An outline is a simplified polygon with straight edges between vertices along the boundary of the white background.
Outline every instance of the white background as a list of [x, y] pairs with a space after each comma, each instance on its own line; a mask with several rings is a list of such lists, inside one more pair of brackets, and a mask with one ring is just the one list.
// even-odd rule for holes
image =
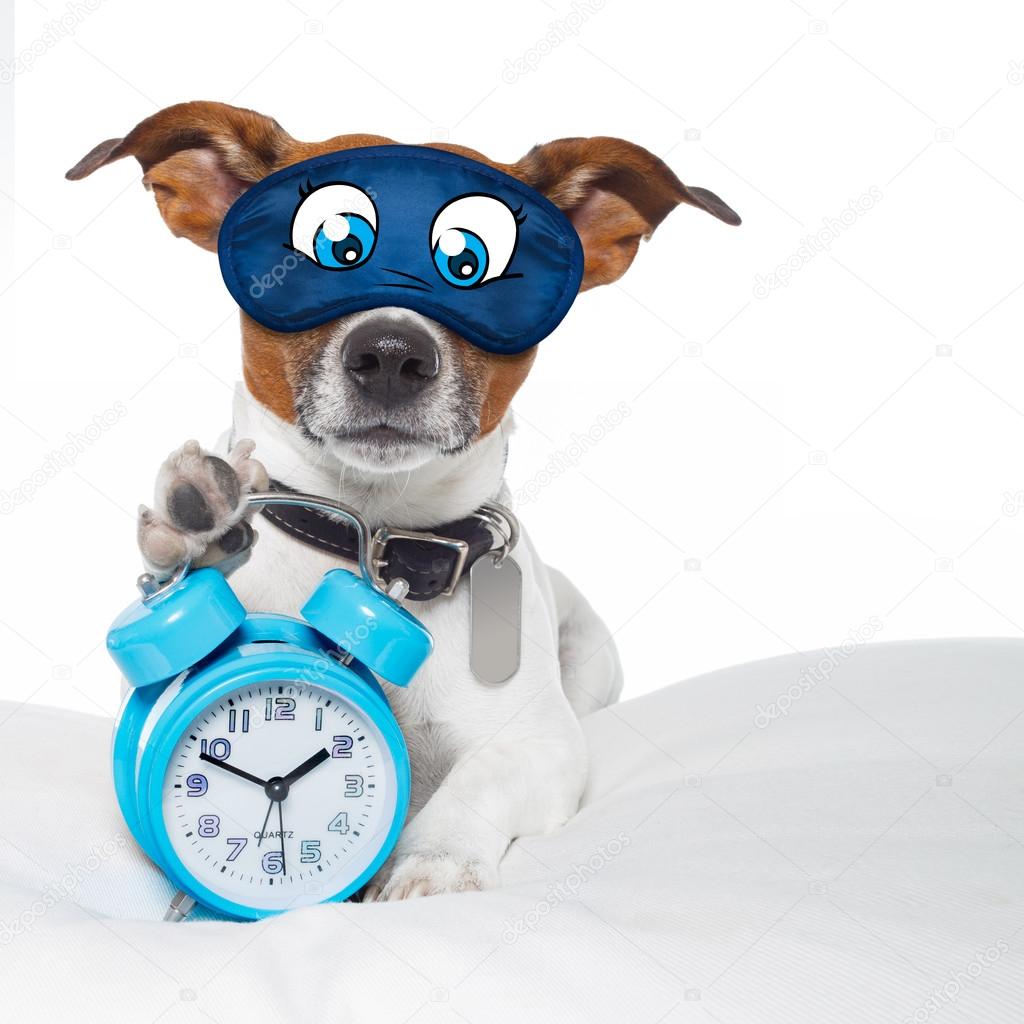
[[[519, 2], [515, 4], [319, 2], [134, 4], [113, 0], [82, 6], [28, 0], [17, 5], [16, 51], [35, 49], [35, 63], [0, 86], [4, 108], [14, 107], [14, 180], [0, 183], [5, 232], [0, 297], [6, 369], [0, 377], [0, 500], [21, 494], [55, 450], [106, 412], [113, 423], [0, 519], [0, 697], [112, 712], [118, 683], [102, 647], [107, 622], [134, 594], [134, 516], [165, 453], [192, 435], [211, 443], [228, 421], [231, 384], [239, 373], [238, 325], [213, 256], [169, 236], [130, 159], [73, 184], [62, 173], [100, 140], [121, 135], [157, 108], [187, 99], [222, 99], [272, 114], [295, 136], [312, 139], [361, 129], [413, 143], [446, 137], [507, 161], [554, 137], [599, 134], [624, 136], [663, 156], [686, 182], [715, 190], [745, 218], [737, 230], [687, 207], [670, 215], [620, 284], [584, 295], [542, 353], [521, 395], [509, 482], [520, 488], [622, 401], [630, 415], [520, 510], [545, 555], [578, 581], [615, 631], [625, 664], [627, 696], [727, 663], [836, 643], [876, 620], [875, 639], [1022, 633], [1024, 594], [1019, 575], [1024, 506], [1022, 363], [1024, 12], [1018, 4], [814, 0], [705, 4]], [[867, 193], [877, 199], [810, 257], [800, 246]], [[65, 15], [74, 32], [46, 43], [47, 23]], [[787, 286], [757, 289], [782, 264], [792, 267]]]

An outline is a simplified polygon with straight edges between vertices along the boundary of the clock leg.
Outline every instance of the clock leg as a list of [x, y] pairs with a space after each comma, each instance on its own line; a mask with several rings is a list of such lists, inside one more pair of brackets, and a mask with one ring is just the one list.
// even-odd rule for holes
[[191, 911], [195, 905], [195, 900], [184, 892], [179, 890], [171, 900], [163, 919], [166, 922], [178, 922], [184, 919]]

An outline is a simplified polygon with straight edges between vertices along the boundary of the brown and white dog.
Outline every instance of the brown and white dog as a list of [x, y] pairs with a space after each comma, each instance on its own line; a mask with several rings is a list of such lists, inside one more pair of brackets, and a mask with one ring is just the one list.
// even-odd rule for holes
[[[214, 561], [249, 540], [239, 494], [265, 487], [269, 476], [300, 491], [333, 496], [361, 510], [370, 524], [422, 530], [465, 517], [489, 500], [502, 500], [510, 402], [533, 365], [536, 348], [514, 356], [485, 353], [439, 323], [408, 310], [387, 307], [354, 314], [297, 334], [277, 334], [241, 313], [244, 383], [237, 392], [232, 427], [216, 457], [190, 442], [169, 457], [159, 471], [155, 505], [140, 514], [139, 543], [148, 566], [164, 573], [182, 558]], [[364, 899], [394, 899], [492, 886], [509, 841], [555, 828], [575, 812], [584, 785], [587, 761], [578, 717], [615, 701], [622, 685], [618, 659], [607, 629], [569, 580], [542, 564], [525, 535], [515, 553], [523, 573], [521, 667], [498, 688], [477, 682], [469, 665], [469, 611], [466, 587], [413, 608], [435, 638], [435, 652], [408, 690], [388, 686], [388, 696], [408, 742], [413, 778], [411, 813], [396, 849], [364, 893]], [[67, 174], [76, 180], [121, 157], [135, 156], [169, 230], [213, 252], [226, 211], [245, 190], [271, 173], [315, 155], [391, 142], [374, 135], [342, 135], [314, 143], [298, 141], [265, 115], [214, 102], [192, 102], [169, 107], [141, 122], [126, 137], [101, 142]], [[663, 161], [637, 145], [614, 138], [567, 138], [535, 147], [515, 164], [500, 164], [462, 146], [435, 144], [513, 175], [552, 200], [569, 217], [582, 241], [586, 263], [581, 291], [618, 280], [632, 263], [639, 245], [678, 204], [689, 204], [733, 225], [739, 217], [712, 192], [685, 186]], [[268, 525], [249, 560], [232, 579], [246, 607], [294, 615], [325, 571], [343, 562]]]

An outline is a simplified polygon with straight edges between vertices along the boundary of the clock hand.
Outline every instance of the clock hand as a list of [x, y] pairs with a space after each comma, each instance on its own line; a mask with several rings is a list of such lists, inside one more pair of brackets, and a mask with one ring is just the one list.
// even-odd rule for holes
[[274, 803], [278, 803], [281, 840], [282, 866], [285, 859], [283, 827], [283, 814], [281, 806], [288, 793], [289, 786], [325, 760], [329, 759], [330, 755], [326, 748], [322, 748], [287, 775], [265, 782], [224, 762], [200, 754], [200, 757], [263, 786], [271, 798], [263, 825], [260, 831], [257, 847], [261, 846]]
[[261, 845], [266, 832], [266, 827], [269, 820], [270, 814], [275, 802], [272, 798], [268, 805], [267, 813], [263, 824], [260, 830], [257, 845], [258, 849]]
[[204, 752], [199, 755], [199, 759], [219, 767], [246, 780], [261, 786], [266, 786], [266, 780], [261, 779], [223, 760], [217, 759]]
[[322, 748], [287, 775], [283, 777], [282, 781], [287, 784], [291, 785], [331, 756], [326, 748]]
[[279, 830], [281, 847], [282, 867], [282, 875], [286, 875], [285, 848], [285, 835], [283, 827], [283, 801], [278, 801], [279, 821]]

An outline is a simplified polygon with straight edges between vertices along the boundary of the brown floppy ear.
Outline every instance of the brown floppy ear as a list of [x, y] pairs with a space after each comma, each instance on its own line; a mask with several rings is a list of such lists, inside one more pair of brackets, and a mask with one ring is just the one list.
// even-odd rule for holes
[[568, 215], [582, 241], [585, 255], [585, 271], [580, 291], [619, 279], [634, 260], [641, 239], [648, 239], [663, 219], [680, 203], [698, 207], [730, 225], [741, 224], [739, 216], [715, 194], [703, 188], [685, 186], [662, 160], [640, 146], [612, 137], [562, 139], [535, 147], [510, 170], [550, 199]]
[[169, 106], [140, 123], [122, 139], [111, 139], [99, 144], [66, 173], [68, 180], [80, 180], [99, 168], [126, 156], [135, 156], [144, 170], [143, 184], [153, 192], [161, 214], [174, 235], [186, 237], [203, 248], [215, 251], [220, 224], [228, 208], [249, 186], [290, 161], [287, 155], [296, 142], [276, 121], [256, 112], [216, 102], [198, 101]]

